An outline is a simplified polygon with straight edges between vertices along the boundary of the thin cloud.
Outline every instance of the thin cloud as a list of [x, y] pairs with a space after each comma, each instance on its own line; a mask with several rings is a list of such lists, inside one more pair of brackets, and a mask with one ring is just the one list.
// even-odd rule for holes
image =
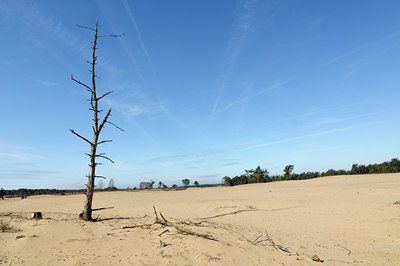
[[189, 163], [196, 162], [201, 162], [202, 160], [222, 155], [228, 153], [228, 151], [226, 150], [202, 150], [202, 151], [184, 154], [170, 155], [171, 156], [159, 157], [158, 160], [159, 164], [162, 165], [166, 166], [170, 166]]
[[369, 123], [364, 123], [348, 127], [344, 127], [330, 130], [322, 131], [306, 135], [299, 136], [280, 140], [269, 142], [259, 143], [246, 148], [240, 149], [243, 150], [249, 150], [267, 146], [273, 145], [290, 142], [298, 140], [316, 137], [342, 132], [348, 131], [353, 129], [370, 126], [377, 125], [382, 123], [385, 121], [379, 121], [375, 122]]
[[231, 166], [238, 165], [241, 163], [238, 161], [231, 161], [233, 162], [228, 162], [219, 164], [218, 167], [226, 167]]
[[145, 130], [143, 126], [142, 126], [134, 120], [136, 118], [147, 113], [154, 111], [154, 109], [148, 109], [144, 108], [144, 105], [134, 104], [123, 103], [119, 101], [114, 99], [104, 98], [104, 103], [110, 107], [114, 110], [122, 114], [122, 115], [126, 120], [135, 125], [142, 135], [146, 137], [149, 141], [158, 146], [158, 142], [149, 134], [147, 130]]
[[151, 60], [145, 45], [140, 31], [135, 19], [135, 18], [131, 9], [128, 2], [126, 0], [122, 0], [122, 2], [128, 14], [131, 21], [134, 26], [139, 42], [145, 56], [151, 67], [152, 65]]
[[339, 105], [332, 107], [321, 109], [317, 109], [319, 110], [314, 109], [302, 114], [288, 118], [287, 120], [296, 119], [303, 117], [311, 116], [319, 114], [337, 110], [344, 109], [356, 106], [368, 104], [372, 102], [373, 101], [369, 100], [367, 101], [363, 101], [355, 103], [347, 104], [343, 105]]
[[[225, 111], [235, 106], [258, 96], [264, 94], [273, 89], [280, 87], [296, 80], [300, 78], [308, 75], [316, 71], [332, 64], [336, 62], [352, 55], [358, 53], [374, 46], [378, 44], [400, 36], [400, 31], [397, 31], [382, 38], [359, 47], [341, 55], [337, 56], [310, 69], [287, 79], [285, 81], [279, 82], [265, 89], [260, 90], [252, 94], [240, 99], [233, 101], [220, 109], [216, 110], [217, 105], [214, 105], [213, 113], [220, 113]], [[220, 102], [218, 97], [216, 103]]]
[[352, 55], [358, 53], [374, 46], [381, 43], [397, 37], [400, 36], [400, 31], [397, 31], [377, 40], [371, 42], [353, 49], [341, 55], [337, 56], [310, 69], [290, 78], [288, 81], [289, 82], [307, 75], [332, 64], [343, 59]]
[[35, 159], [47, 160], [49, 158], [35, 154], [33, 148], [27, 146], [15, 145], [7, 143], [0, 143], [0, 159], [4, 159], [2, 160], [8, 159], [17, 160], [20, 162], [27, 162], [32, 160]]
[[318, 126], [320, 125], [324, 125], [337, 123], [351, 120], [359, 118], [367, 117], [373, 115], [372, 113], [368, 114], [365, 114], [353, 116], [347, 117], [322, 117], [317, 119], [314, 123], [314, 124]]
[[213, 178], [220, 177], [220, 174], [208, 174], [210, 175], [204, 175], [196, 177], [199, 179], [208, 179]]
[[[181, 128], [185, 128], [187, 126], [165, 106], [165, 101], [161, 100], [156, 92], [148, 88], [147, 88], [146, 92], [141, 93], [142, 100], [142, 104], [136, 106], [133, 112], [129, 112], [129, 109], [125, 108], [125, 116], [132, 117], [143, 114], [151, 114], [153, 118], [157, 118], [161, 114], [180, 126]], [[132, 11], [129, 6], [129, 3], [125, 0], [123, 0], [122, 3], [130, 19], [134, 26], [140, 45], [151, 68], [152, 66], [151, 59], [147, 50], [140, 31]], [[138, 63], [136, 58], [131, 49], [122, 38], [118, 38], [123, 49], [127, 55], [133, 65], [135, 70], [139, 77], [142, 84], [146, 85], [147, 83], [143, 75], [141, 68]], [[104, 16], [110, 23], [109, 23], [114, 30], [112, 21], [109, 16], [109, 13], [105, 9], [107, 8], [103, 5], [103, 1], [97, 1], [98, 6]], [[139, 106], [141, 109], [142, 113], [139, 113]]]
[[[140, 80], [145, 84], [146, 82], [142, 73], [141, 67], [138, 65], [137, 60], [135, 56], [132, 51], [131, 47], [128, 47], [124, 38], [116, 38], [118, 39], [120, 44], [130, 60], [136, 71], [137, 75], [138, 75]], [[105, 18], [109, 23], [108, 23], [112, 30], [116, 32], [117, 32], [115, 27], [113, 27], [112, 19], [106, 9], [108, 8], [103, 4], [107, 3], [103, 1], [97, 1], [97, 5], [100, 10]]]
[[130, 104], [122, 103], [116, 100], [110, 99], [106, 99], [105, 97], [104, 102], [111, 107], [122, 114], [127, 120], [131, 120], [137, 116], [141, 115], [147, 111], [142, 108], [141, 106], [134, 104]]
[[131, 123], [133, 123], [136, 127], [137, 128], [139, 129], [140, 133], [146, 137], [150, 142], [156, 146], [159, 146], [158, 142], [154, 139], [150, 133], [141, 125], [140, 124], [140, 123], [135, 122], [137, 121], [132, 120]]
[[246, 34], [249, 30], [255, 9], [258, 1], [256, 0], [247, 0], [239, 7], [231, 27], [230, 39], [227, 46], [227, 55], [224, 60], [223, 65], [223, 70], [220, 79], [220, 83], [217, 88], [217, 96], [214, 103], [212, 112], [215, 113], [216, 112], [221, 99], [224, 93], [226, 85], [229, 80], [237, 59], [241, 51], [243, 46], [246, 39]]
[[260, 90], [257, 92], [251, 95], [246, 96], [234, 101], [233, 101], [222, 108], [218, 110], [215, 110], [215, 114], [221, 113], [237, 105], [247, 101], [258, 96], [263, 94], [267, 92], [280, 87], [284, 85], [287, 82], [278, 82], [264, 89]]
[[53, 87], [58, 85], [58, 83], [46, 80], [36, 80], [37, 82], [47, 87]]
[[[200, 164], [210, 165], [210, 162], [204, 160], [211, 158], [244, 151], [256, 149], [268, 146], [291, 142], [299, 140], [311, 138], [343, 132], [358, 128], [372, 126], [380, 124], [386, 121], [376, 121], [378, 122], [363, 123], [352, 126], [339, 128], [323, 131], [321, 131], [310, 134], [268, 142], [261, 142], [250, 145], [247, 143], [243, 143], [236, 146], [242, 146], [242, 148], [232, 149], [218, 150], [202, 151], [194, 153], [180, 154], [173, 155], [162, 157], [152, 158], [150, 161], [154, 162], [154, 159], [159, 164], [165, 166], [171, 166], [183, 164], [187, 166], [187, 168], [198, 168]], [[217, 161], [218, 167], [224, 167], [236, 165], [240, 164], [239, 160], [234, 160], [223, 161], [224, 159]]]
[[136, 117], [145, 115], [152, 119], [164, 119], [166, 118], [176, 124], [181, 128], [186, 128], [186, 124], [173, 114], [166, 106], [166, 102], [161, 100], [156, 93], [148, 93], [141, 89], [136, 86], [135, 88], [126, 90], [124, 96], [124, 100], [119, 100], [115, 98], [104, 98], [104, 103], [122, 114], [126, 120], [132, 121]]
[[[33, 46], [44, 46], [48, 47], [47, 42], [55, 43], [72, 47], [75, 51], [79, 51], [83, 52], [86, 45], [86, 43], [74, 34], [62, 24], [61, 20], [42, 10], [36, 2], [26, 1], [18, 1], [18, 3], [13, 1], [3, 2], [0, 11], [3, 16], [11, 16], [23, 24], [23, 28], [19, 27], [18, 30], [24, 31], [24, 35], [29, 41], [29, 49]], [[28, 49], [26, 45], [21, 47]]]
[[314, 153], [319, 153], [328, 151], [339, 150], [346, 148], [348, 146], [334, 146], [336, 147], [332, 147], [320, 149], [314, 149], [304, 150], [292, 152], [292, 154], [297, 154]]
[[58, 174], [61, 172], [45, 170], [33, 169], [24, 169], [14, 168], [16, 169], [11, 169], [4, 171], [3, 169], [0, 173], [0, 179], [6, 180], [13, 179], [36, 179], [45, 175], [51, 175]]
[[151, 158], [150, 157], [149, 162], [162, 162], [160, 163], [167, 162], [173, 160], [181, 160], [185, 158], [187, 158], [188, 154], [178, 154], [176, 155], [170, 155], [161, 157], [157, 157]]

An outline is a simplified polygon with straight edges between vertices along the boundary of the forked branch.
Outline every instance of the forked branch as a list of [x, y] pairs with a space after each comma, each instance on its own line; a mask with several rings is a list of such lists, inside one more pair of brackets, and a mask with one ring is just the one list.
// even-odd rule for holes
[[259, 235], [255, 240], [251, 242], [252, 245], [256, 245], [259, 243], [267, 241], [276, 249], [282, 252], [288, 253], [292, 255], [297, 255], [297, 256], [301, 255], [311, 259], [312, 260], [316, 262], [324, 262], [324, 260], [320, 259], [317, 254], [311, 255], [303, 253], [299, 253], [292, 250], [286, 247], [276, 244], [273, 240], [268, 234], [267, 229], [265, 235], [263, 234]]

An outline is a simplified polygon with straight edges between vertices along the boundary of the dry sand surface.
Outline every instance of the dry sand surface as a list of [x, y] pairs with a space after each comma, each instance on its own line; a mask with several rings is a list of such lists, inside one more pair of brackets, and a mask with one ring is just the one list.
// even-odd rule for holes
[[[8, 222], [18, 231], [0, 233], [0, 264], [59, 265], [101, 265], [105, 264], [138, 265], [333, 265], [349, 264], [354, 265], [400, 265], [400, 204], [393, 203], [400, 200], [400, 174], [384, 174], [380, 175], [345, 176], [327, 177], [301, 181], [292, 181], [245, 185], [232, 187], [192, 188], [185, 190], [169, 191], [105, 192], [95, 193], [94, 208], [114, 206], [114, 208], [95, 212], [103, 221], [93, 223], [81, 220], [77, 217], [84, 204], [84, 195], [31, 196], [26, 199], [8, 198], [0, 202], [0, 220]], [[199, 233], [212, 235], [218, 242], [191, 235], [180, 234], [174, 227], [163, 227], [157, 224], [151, 225], [154, 221], [153, 205], [170, 222]], [[292, 254], [277, 250], [265, 236], [266, 230], [276, 245], [281, 245], [299, 254]], [[42, 211], [43, 220], [30, 220], [33, 211]], [[325, 262], [315, 262], [309, 257], [315, 254]], [[251, 243], [262, 234], [256, 243]], [[160, 248], [160, 241], [166, 245]]]

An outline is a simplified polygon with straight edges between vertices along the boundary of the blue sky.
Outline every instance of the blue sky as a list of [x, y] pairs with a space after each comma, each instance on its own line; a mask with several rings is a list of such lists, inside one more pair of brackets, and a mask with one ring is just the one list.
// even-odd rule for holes
[[0, 186], [8, 189], [21, 187], [40, 188], [84, 188], [88, 171], [88, 145], [69, 132], [71, 128], [90, 139], [92, 114], [88, 109], [88, 92], [70, 79], [71, 75], [90, 84], [89, 65], [85, 63], [91, 56], [90, 43], [93, 39], [93, 32], [77, 27], [77, 24], [92, 27], [98, 17], [101, 34], [127, 33], [121, 38], [102, 38], [99, 42], [97, 73], [101, 77], [97, 82], [99, 92], [116, 91], [102, 101], [102, 109], [112, 107], [111, 121], [123, 128], [123, 133], [109, 125], [102, 132], [102, 139], [112, 138], [114, 142], [102, 146], [100, 150], [115, 160], [115, 165], [106, 161], [98, 169], [98, 173], [114, 179], [115, 185], [120, 188], [135, 187], [142, 181], [151, 180], [180, 185], [183, 177], [203, 184], [220, 182], [223, 175], [234, 176], [259, 165], [273, 174], [282, 174], [286, 164], [294, 164], [294, 172], [349, 169], [352, 163], [376, 163], [399, 157], [400, 43], [400, 1], [299, 1], [127, 1], [27, 1], [0, 1], [0, 106], [2, 114], [0, 136]]

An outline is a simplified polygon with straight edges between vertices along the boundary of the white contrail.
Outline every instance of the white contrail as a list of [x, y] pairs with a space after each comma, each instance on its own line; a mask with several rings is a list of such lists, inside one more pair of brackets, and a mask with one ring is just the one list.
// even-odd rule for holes
[[235, 18], [232, 24], [231, 29], [230, 39], [227, 46], [227, 53], [231, 52], [230, 53], [229, 59], [226, 55], [224, 60], [223, 65], [227, 65], [226, 69], [222, 71], [220, 79], [220, 83], [217, 89], [217, 96], [213, 108], [212, 112], [215, 113], [225, 90], [226, 84], [229, 80], [232, 71], [235, 65], [238, 56], [241, 50], [245, 39], [246, 33], [249, 29], [250, 25], [257, 2], [257, 0], [249, 0], [244, 3], [242, 7], [243, 11], [238, 15]]
[[141, 33], [137, 24], [134, 16], [127, 0], [122, 0], [122, 2], [129, 16], [137, 34], [139, 42], [148, 62], [152, 68], [152, 65], [151, 60], [145, 45], [142, 37]]
[[265, 93], [272, 89], [280, 87], [297, 79], [305, 76], [334, 63], [335, 62], [352, 55], [376, 45], [383, 42], [394, 38], [400, 36], [400, 31], [397, 31], [386, 36], [380, 39], [354, 49], [348, 52], [341, 55], [335, 57], [312, 68], [299, 74], [292, 77], [282, 82], [274, 84], [266, 89], [263, 89], [245, 97], [239, 99], [230, 103], [218, 110], [213, 110], [213, 114], [221, 113], [243, 102]]

